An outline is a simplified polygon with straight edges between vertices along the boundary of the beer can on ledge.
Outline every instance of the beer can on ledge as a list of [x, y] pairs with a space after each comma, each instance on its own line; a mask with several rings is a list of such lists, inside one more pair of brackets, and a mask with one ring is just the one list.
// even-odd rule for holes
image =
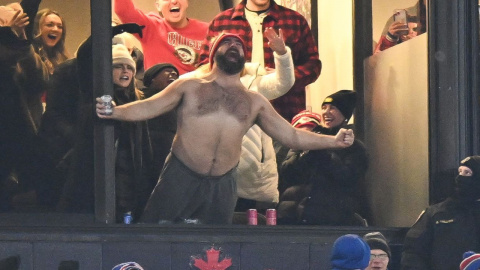
[[111, 115], [113, 112], [113, 107], [112, 100], [113, 100], [112, 96], [108, 95], [104, 95], [100, 97], [102, 98], [101, 99], [103, 103], [103, 104], [105, 107], [105, 115]]
[[257, 210], [255, 209], [248, 209], [247, 211], [248, 221], [248, 225], [257, 225], [258, 220], [257, 219]]
[[276, 221], [277, 217], [276, 209], [267, 209], [266, 212], [266, 225], [276, 225]]
[[131, 212], [126, 212], [128, 213], [124, 213], [124, 224], [131, 224], [133, 220], [133, 218]]

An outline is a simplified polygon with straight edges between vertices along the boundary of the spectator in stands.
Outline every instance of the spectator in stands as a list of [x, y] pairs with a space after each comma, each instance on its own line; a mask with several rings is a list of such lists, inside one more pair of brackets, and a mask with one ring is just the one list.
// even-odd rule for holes
[[[126, 46], [132, 57], [136, 63], [136, 68], [137, 66], [135, 77], [135, 85], [137, 89], [144, 89], [143, 81], [144, 71], [145, 73], [144, 66], [144, 55], [141, 49], [135, 46], [135, 42], [136, 38], [133, 34], [126, 32], [122, 33], [114, 36], [112, 40], [112, 44], [122, 44]], [[116, 26], [122, 24], [114, 20], [112, 22], [112, 26]]]
[[472, 251], [467, 251], [469, 252], [465, 252], [463, 256], [463, 260], [460, 264], [460, 270], [479, 270], [480, 268], [480, 254]]
[[215, 37], [224, 31], [237, 34], [247, 43], [246, 61], [260, 64], [260, 72], [267, 73], [276, 68], [274, 61], [273, 51], [269, 46], [269, 40], [263, 37], [263, 29], [272, 28], [277, 31], [281, 29], [285, 38], [285, 45], [290, 48], [295, 68], [295, 84], [286, 94], [272, 101], [272, 105], [280, 115], [289, 121], [298, 112], [305, 109], [305, 87], [315, 81], [321, 73], [321, 63], [319, 59], [317, 46], [314, 37], [306, 20], [300, 13], [279, 5], [273, 0], [258, 1], [254, 0], [242, 0], [238, 5], [219, 14], [211, 21], [206, 38], [202, 46], [202, 51], [200, 60], [201, 64], [207, 63], [210, 50]]
[[[92, 69], [91, 46], [91, 38], [89, 38], [79, 46], [75, 57], [67, 60], [59, 65], [51, 77], [50, 82], [49, 94], [47, 97], [48, 106], [43, 115], [38, 135], [41, 139], [43, 147], [43, 158], [44, 166], [50, 169], [50, 173], [44, 177], [44, 184], [40, 187], [42, 192], [38, 192], [38, 199], [40, 204], [55, 208], [70, 170], [73, 165], [73, 158], [79, 153], [75, 153], [74, 146], [78, 134], [82, 134], [82, 130], [77, 130], [80, 120], [85, 122], [86, 116], [80, 114], [89, 112], [88, 105], [93, 98], [88, 96], [92, 88]], [[131, 24], [125, 24], [112, 27], [113, 43], [125, 42], [119, 35], [125, 34], [129, 31], [136, 32], [141, 32], [141, 28], [137, 25]], [[91, 131], [90, 126], [87, 130]]]
[[50, 74], [53, 74], [55, 68], [61, 63], [68, 59], [69, 55], [65, 47], [65, 43], [67, 32], [65, 21], [58, 12], [50, 9], [42, 9], [37, 14], [35, 18], [34, 37], [34, 43], [35, 50], [41, 57], [48, 69]]
[[[117, 122], [114, 127], [115, 137], [115, 162], [117, 221], [122, 220], [124, 213], [130, 211], [135, 220], [140, 216], [143, 208], [141, 201], [147, 199], [140, 196], [148, 186], [147, 179], [145, 171], [151, 161], [148, 155], [151, 151], [148, 134], [145, 134], [144, 122], [126, 123]], [[93, 125], [94, 119], [90, 113], [92, 103], [92, 89], [82, 89], [80, 111], [74, 148], [74, 154], [70, 176], [67, 180], [59, 205], [59, 210], [69, 212], [93, 212], [94, 206], [94, 194], [93, 137]], [[134, 77], [136, 65], [127, 48], [123, 44], [112, 45], [112, 59], [114, 92], [113, 99], [116, 104], [125, 104], [143, 98], [142, 93], [134, 87]], [[78, 49], [77, 61], [82, 62], [91, 55], [88, 52], [91, 45], [91, 38]], [[121, 25], [113, 28], [125, 27]]]
[[28, 23], [25, 19], [26, 15], [19, 9], [13, 16], [8, 26], [0, 26], [0, 92], [2, 97], [0, 104], [0, 211], [11, 210], [14, 195], [32, 190], [38, 184], [36, 176], [42, 169], [38, 161], [40, 157], [40, 151], [36, 134], [38, 130], [39, 121], [42, 112], [42, 108], [40, 99], [41, 93], [45, 86], [48, 74], [39, 57], [34, 51], [30, 41], [26, 39], [25, 28]]
[[188, 0], [156, 0], [157, 13], [152, 12], [147, 14], [136, 8], [132, 0], [114, 0], [114, 11], [123, 23], [136, 23], [145, 27], [143, 31], [143, 37], [138, 37], [143, 49], [144, 55], [144, 66], [145, 70], [159, 63], [171, 63], [179, 70], [180, 75], [195, 69], [197, 65], [202, 42], [207, 32], [208, 24], [192, 18], [187, 18]]
[[373, 232], [366, 234], [363, 238], [369, 246], [371, 251], [370, 260], [369, 264], [366, 270], [386, 270], [388, 266], [391, 255], [391, 251], [386, 239], [381, 232]]
[[420, 215], [416, 222], [409, 230], [406, 236], [401, 261], [402, 269], [406, 270], [411, 269], [426, 269], [439, 270], [454, 269], [458, 268], [464, 252], [471, 250], [479, 252], [480, 246], [480, 156], [470, 156], [461, 161], [458, 170], [458, 174], [455, 180], [455, 190], [452, 196], [442, 202], [430, 206], [424, 211]]
[[[344, 225], [366, 225], [363, 217], [368, 216], [366, 199], [362, 184], [368, 165], [368, 159], [365, 147], [361, 141], [356, 139], [351, 147], [347, 149], [329, 149], [309, 151], [290, 150], [280, 169], [280, 178], [281, 188], [286, 190], [280, 195], [280, 202], [278, 206], [278, 224], [292, 224], [333, 225], [337, 226]], [[329, 135], [333, 134], [342, 128], [348, 127], [348, 121], [352, 115], [356, 102], [356, 93], [349, 90], [341, 90], [325, 98], [322, 104], [321, 119], [320, 125], [313, 129], [312, 132]]]
[[[255, 124], [247, 133], [244, 137], [242, 143], [242, 150], [240, 160], [234, 175], [237, 186], [238, 199], [235, 211], [242, 212], [252, 208], [258, 209], [262, 213], [268, 208], [274, 208], [279, 199], [278, 187], [278, 175], [277, 166], [275, 160], [275, 153], [271, 138], [267, 135]], [[243, 85], [249, 90], [258, 92], [270, 100], [280, 97], [284, 94], [293, 86], [295, 79], [293, 62], [290, 49], [285, 44], [281, 29], [278, 34], [271, 28], [267, 28], [263, 34], [269, 41], [269, 46], [274, 52], [275, 63], [278, 69], [268, 74], [260, 73], [260, 63], [246, 63], [240, 79]], [[211, 70], [209, 65], [204, 65], [194, 72], [197, 77]]]
[[[38, 53], [46, 66], [50, 74], [53, 74], [57, 66], [69, 58], [69, 55], [65, 46], [65, 42], [67, 31], [65, 22], [58, 12], [50, 9], [41, 9], [35, 17], [35, 25], [33, 31], [34, 38], [33, 39], [33, 43], [36, 53]], [[48, 87], [42, 96], [42, 103], [45, 110], [46, 98], [50, 87]]]
[[427, 0], [418, 0], [417, 4], [414, 6], [406, 9], [407, 13], [408, 27], [408, 34], [401, 34], [405, 29], [405, 25], [400, 22], [394, 22], [394, 16], [390, 17], [385, 26], [382, 32], [380, 39], [375, 48], [375, 53], [382, 51], [415, 37], [426, 32], [426, 16]]
[[[145, 196], [145, 203], [158, 180], [166, 158], [170, 152], [171, 146], [177, 129], [176, 114], [175, 110], [146, 121], [148, 133], [151, 139], [153, 153], [153, 161], [152, 166], [149, 170], [149, 179], [151, 179], [150, 191]], [[160, 92], [173, 82], [178, 79], [179, 75], [178, 69], [170, 63], [161, 63], [151, 67], [145, 72], [144, 81], [145, 88], [142, 89], [142, 90], [146, 99]]]
[[193, 218], [197, 218], [206, 223], [231, 224], [236, 198], [236, 188], [232, 174], [240, 159], [242, 138], [253, 124], [257, 124], [268, 134], [291, 147], [317, 149], [347, 147], [353, 143], [354, 136], [351, 130], [341, 129], [336, 136], [327, 136], [295, 129], [276, 113], [266, 98], [252, 91], [247, 91], [240, 81], [240, 74], [244, 67], [245, 61], [244, 52], [246, 51], [244, 41], [236, 34], [224, 33], [215, 41], [210, 57], [210, 64], [213, 70], [200, 79], [196, 78], [177, 80], [159, 94], [145, 100], [113, 108], [113, 114], [107, 116], [101, 99], [97, 98], [97, 114], [100, 118], [133, 121], [152, 118], [174, 109], [178, 112], [176, 137], [172, 146], [172, 153], [167, 160], [158, 183], [151, 195], [142, 217], [143, 222], [157, 223], [164, 220], [173, 221]]
[[[306, 130], [311, 131], [320, 124], [321, 120], [321, 115], [317, 113], [307, 110], [303, 110], [292, 118], [291, 125], [296, 128], [301, 128]], [[275, 150], [276, 154], [277, 168], [281, 168], [282, 164], [286, 157], [290, 149], [286, 147], [278, 144]], [[282, 182], [279, 182], [279, 189], [280, 193], [284, 192], [286, 188]]]
[[332, 270], [355, 270], [359, 269], [363, 270], [369, 265], [370, 255], [370, 249], [366, 242], [362, 238], [357, 235], [353, 234], [348, 234], [337, 238], [333, 245], [331, 260], [330, 258]]

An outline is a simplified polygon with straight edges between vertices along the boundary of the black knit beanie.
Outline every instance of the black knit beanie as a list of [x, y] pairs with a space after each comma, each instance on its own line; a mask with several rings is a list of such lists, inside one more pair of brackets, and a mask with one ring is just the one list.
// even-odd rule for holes
[[350, 119], [353, 113], [356, 103], [356, 96], [357, 96], [356, 92], [349, 90], [341, 90], [337, 92], [330, 95], [325, 98], [322, 104], [322, 106], [325, 104], [331, 104], [338, 108], [338, 109], [342, 114], [345, 118], [346, 120]]
[[169, 63], [161, 63], [153, 66], [146, 70], [144, 74], [143, 83], [146, 87], [149, 87], [150, 86], [153, 79], [156, 75], [164, 69], [166, 68], [170, 68], [174, 69], [177, 73], [178, 74], [179, 73], [177, 68], [173, 65]]
[[386, 239], [382, 233], [378, 232], [373, 232], [366, 234], [363, 238], [368, 244], [371, 250], [378, 249], [382, 250], [387, 253], [388, 257], [391, 258], [391, 251]]

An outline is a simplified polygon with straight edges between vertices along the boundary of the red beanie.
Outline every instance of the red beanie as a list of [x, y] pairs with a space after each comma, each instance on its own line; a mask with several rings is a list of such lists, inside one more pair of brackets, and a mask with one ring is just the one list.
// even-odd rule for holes
[[292, 127], [298, 128], [308, 126], [314, 128], [319, 125], [320, 125], [321, 119], [321, 118], [320, 114], [304, 110], [298, 114], [294, 116], [291, 122]]
[[231, 33], [223, 32], [215, 39], [210, 49], [209, 57], [210, 67], [211, 69], [213, 66], [214, 60], [214, 56], [222, 40], [226, 39], [224, 38], [232, 37], [236, 38], [242, 43], [242, 47], [245, 55], [247, 51], [245, 43], [241, 37], [239, 35]]

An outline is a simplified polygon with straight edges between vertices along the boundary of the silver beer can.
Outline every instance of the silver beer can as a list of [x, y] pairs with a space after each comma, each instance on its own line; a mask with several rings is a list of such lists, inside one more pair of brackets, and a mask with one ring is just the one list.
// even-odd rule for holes
[[103, 104], [105, 107], [105, 115], [111, 115], [113, 112], [113, 107], [112, 100], [113, 100], [112, 96], [108, 95], [104, 95], [100, 97], [102, 98], [101, 99], [103, 103]]

